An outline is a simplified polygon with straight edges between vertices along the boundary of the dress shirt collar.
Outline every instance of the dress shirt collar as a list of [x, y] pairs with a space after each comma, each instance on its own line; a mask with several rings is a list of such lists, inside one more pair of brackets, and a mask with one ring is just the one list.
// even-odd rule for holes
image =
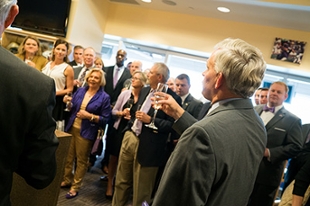
[[187, 95], [181, 96], [180, 97], [182, 100], [182, 105], [183, 105], [185, 100], [188, 96], [190, 93], [185, 94]]

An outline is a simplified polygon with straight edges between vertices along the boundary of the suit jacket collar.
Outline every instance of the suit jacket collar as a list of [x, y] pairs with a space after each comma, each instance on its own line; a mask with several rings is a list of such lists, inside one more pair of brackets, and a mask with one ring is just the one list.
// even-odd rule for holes
[[151, 90], [151, 89], [149, 86], [147, 87], [142, 88], [141, 93], [140, 91], [139, 97], [138, 104], [142, 105], [144, 101], [148, 95]]
[[216, 108], [210, 112], [207, 116], [211, 116], [219, 112], [227, 110], [244, 109], [253, 109], [253, 105], [250, 99], [245, 99], [241, 98], [243, 99], [235, 99], [230, 101], [224, 102], [226, 103], [221, 104]]

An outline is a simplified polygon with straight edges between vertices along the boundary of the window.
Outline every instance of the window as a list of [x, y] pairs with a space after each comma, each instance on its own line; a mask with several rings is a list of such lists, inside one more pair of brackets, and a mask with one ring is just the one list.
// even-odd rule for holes
[[[115, 55], [120, 48], [126, 50], [127, 54], [127, 60], [125, 64], [134, 60], [140, 60], [143, 64], [143, 70], [150, 68], [154, 62], [162, 62], [166, 63], [170, 70], [170, 76], [175, 77], [182, 73], [185, 73], [189, 75], [191, 83], [190, 93], [196, 98], [206, 102], [201, 93], [202, 89], [202, 82], [203, 78], [202, 73], [206, 68], [206, 61], [210, 54], [181, 48], [177, 48], [163, 45], [156, 45], [151, 43], [128, 39], [123, 39], [123, 38], [110, 35], [105, 35], [102, 50], [102, 58], [106, 66], [115, 65]], [[308, 104], [310, 101], [310, 73], [304, 73], [286, 68], [268, 65], [262, 84], [263, 87], [264, 82], [270, 83], [276, 81], [284, 81], [291, 89], [291, 98], [289, 102], [284, 104], [285, 108], [302, 119], [302, 124], [310, 123], [310, 109], [308, 109]], [[254, 102], [254, 96], [253, 99], [253, 104]]]

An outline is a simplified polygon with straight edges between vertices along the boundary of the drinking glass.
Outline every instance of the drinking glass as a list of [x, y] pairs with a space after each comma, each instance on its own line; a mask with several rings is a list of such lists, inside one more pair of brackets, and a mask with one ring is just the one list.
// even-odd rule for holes
[[134, 103], [134, 99], [130, 98], [129, 98], [126, 105], [127, 108], [126, 108], [128, 111], [127, 116], [126, 114], [124, 118], [126, 119], [130, 119], [130, 111]]
[[[161, 96], [155, 95], [154, 108], [155, 109], [153, 117], [151, 123], [144, 126], [157, 130], [158, 129], [155, 125], [155, 119], [158, 111], [161, 107], [162, 105], [158, 103], [158, 101], [160, 97]], [[156, 92], [165, 92], [166, 94], [168, 87], [166, 84], [162, 83], [158, 83], [157, 87], [155, 91]]]
[[[65, 107], [64, 111], [70, 112], [73, 105], [71, 101], [72, 100], [68, 100], [66, 103], [66, 109]], [[72, 92], [69, 92], [67, 93], [68, 97], [72, 97]]]

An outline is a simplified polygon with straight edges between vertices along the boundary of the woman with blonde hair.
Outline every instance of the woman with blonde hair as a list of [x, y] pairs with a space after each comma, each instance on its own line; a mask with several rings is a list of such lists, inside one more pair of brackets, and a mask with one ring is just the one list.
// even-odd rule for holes
[[115, 122], [111, 131], [108, 130], [108, 137], [110, 141], [107, 145], [107, 149], [109, 150], [110, 157], [108, 167], [108, 181], [106, 194], [106, 198], [112, 200], [113, 190], [113, 179], [116, 173], [118, 158], [120, 151], [124, 134], [123, 131], [128, 124], [132, 124], [130, 121], [132, 111], [136, 111], [136, 109], [132, 110], [131, 109], [139, 106], [136, 104], [141, 90], [144, 86], [146, 84], [147, 78], [142, 71], [137, 70], [133, 73], [131, 81], [131, 88], [122, 92], [119, 96], [114, 107], [113, 106], [112, 114], [115, 119]]
[[[111, 112], [110, 101], [110, 97], [103, 89], [105, 82], [104, 72], [100, 68], [95, 68], [86, 73], [86, 81], [88, 86], [81, 87], [74, 93], [73, 97], [65, 96], [63, 102], [72, 101], [72, 107], [70, 113], [70, 117], [66, 126], [65, 131], [73, 135], [72, 137], [68, 153], [65, 169], [63, 180], [60, 187], [70, 187], [70, 191], [67, 193], [66, 197], [68, 200], [77, 196], [82, 185], [83, 178], [88, 168], [88, 159], [93, 144], [96, 138], [97, 138], [98, 130], [105, 127], [110, 117]], [[75, 164], [75, 169], [73, 174], [74, 162]]]
[[32, 36], [26, 36], [20, 45], [18, 49], [18, 53], [15, 55], [29, 65], [35, 68], [40, 71], [42, 71], [43, 67], [47, 64], [48, 60], [42, 55], [41, 46], [40, 42], [36, 37]]
[[103, 60], [99, 57], [96, 57], [95, 61], [94, 62], [95, 68], [98, 68], [103, 69], [104, 68], [104, 64]]

